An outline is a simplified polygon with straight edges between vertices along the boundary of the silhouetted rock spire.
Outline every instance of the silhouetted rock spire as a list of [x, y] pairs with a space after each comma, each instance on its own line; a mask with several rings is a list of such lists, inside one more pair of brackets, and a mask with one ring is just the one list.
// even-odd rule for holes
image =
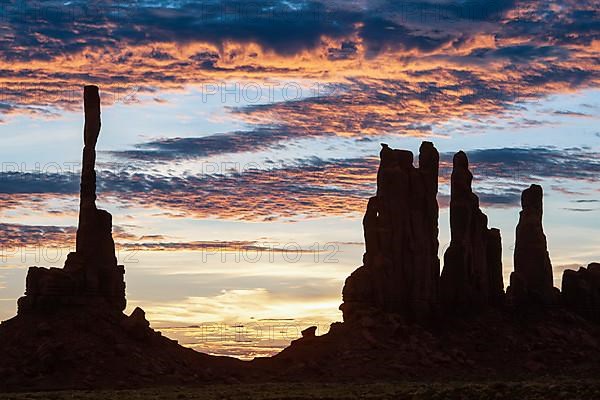
[[126, 307], [124, 275], [124, 266], [117, 265], [114, 242], [112, 236], [112, 216], [106, 211], [97, 209], [95, 202], [96, 198], [95, 148], [100, 130], [100, 98], [97, 86], [86, 86], [84, 90], [84, 103], [85, 119], [83, 161], [81, 183], [79, 225], [77, 230], [76, 251], [68, 255], [63, 269], [33, 267], [29, 269], [26, 284], [26, 295], [19, 300], [19, 313], [51, 309], [64, 306], [93, 306], [99, 309], [122, 311]]
[[565, 270], [562, 279], [562, 300], [565, 306], [586, 318], [600, 323], [600, 263], [590, 263], [587, 268], [581, 267], [578, 271], [570, 270]]
[[[112, 263], [114, 256], [114, 242], [111, 249], [111, 237], [110, 232], [112, 224], [110, 214], [96, 208], [96, 180], [95, 165], [96, 153], [95, 148], [101, 127], [100, 112], [100, 100], [97, 86], [85, 86], [84, 91], [84, 107], [85, 111], [84, 142], [80, 191], [80, 208], [76, 250], [79, 255], [93, 264]], [[106, 234], [108, 225], [108, 235]]]
[[472, 182], [473, 176], [469, 170], [468, 159], [465, 153], [460, 151], [453, 157], [453, 169], [451, 177], [451, 190], [450, 215], [451, 243], [444, 255], [444, 267], [441, 276], [440, 286], [442, 306], [450, 311], [465, 312], [474, 311], [500, 302], [503, 298], [502, 255], [500, 231], [496, 229], [487, 229], [487, 216], [480, 210], [478, 196], [472, 192]]
[[501, 233], [498, 228], [492, 228], [487, 231], [487, 243], [486, 250], [488, 275], [489, 293], [488, 299], [491, 305], [497, 305], [503, 302], [505, 297], [502, 258], [502, 252]]
[[510, 285], [507, 291], [509, 298], [513, 304], [518, 305], [530, 304], [549, 305], [556, 304], [558, 291], [553, 286], [553, 271], [547, 247], [547, 243], [542, 224], [543, 204], [543, 191], [541, 186], [534, 184], [522, 192], [521, 201], [522, 209], [516, 231], [516, 237], [514, 255], [514, 270], [510, 278]]
[[431, 142], [423, 142], [420, 148], [419, 167], [413, 167], [413, 154], [409, 151], [392, 149], [383, 143], [380, 155], [380, 165], [377, 177], [377, 195], [369, 200], [363, 221], [366, 249], [363, 259], [364, 264], [347, 278], [343, 291], [343, 304], [339, 307], [343, 312], [345, 321], [352, 321], [375, 312], [385, 312], [401, 314], [408, 319], [423, 321], [431, 318], [437, 312], [438, 300], [439, 261], [437, 256], [438, 246], [438, 209], [437, 198], [439, 154]]

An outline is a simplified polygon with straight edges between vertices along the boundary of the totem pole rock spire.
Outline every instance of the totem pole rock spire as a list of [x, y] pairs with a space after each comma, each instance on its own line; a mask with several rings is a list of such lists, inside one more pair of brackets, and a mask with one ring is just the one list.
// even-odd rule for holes
[[451, 243], [444, 255], [444, 266], [441, 277], [441, 299], [443, 306], [450, 311], [463, 312], [475, 311], [490, 305], [496, 304], [502, 300], [504, 293], [502, 274], [502, 255], [500, 231], [496, 229], [487, 229], [487, 216], [479, 209], [479, 197], [472, 192], [472, 182], [473, 176], [469, 169], [469, 165], [467, 155], [461, 151], [454, 155], [451, 179], [450, 222], [451, 236]]
[[112, 236], [112, 216], [105, 210], [97, 209], [95, 202], [96, 196], [95, 147], [99, 136], [101, 124], [100, 117], [100, 100], [98, 86], [85, 86], [84, 91], [84, 110], [85, 114], [84, 141], [80, 198], [80, 210], [76, 241], [76, 251], [68, 255], [63, 269], [33, 267], [29, 269], [26, 284], [26, 295], [19, 300], [19, 313], [24, 313], [73, 306], [93, 306], [96, 310], [123, 311], [126, 305], [124, 275], [124, 267], [117, 264], [114, 242]]
[[104, 265], [112, 265], [116, 264], [114, 244], [111, 233], [112, 227], [112, 218], [109, 213], [96, 207], [96, 177], [95, 166], [96, 154], [95, 147], [99, 136], [101, 125], [100, 98], [97, 86], [85, 86], [84, 91], [84, 108], [85, 114], [84, 137], [84, 145], [82, 161], [82, 169], [80, 191], [80, 210], [77, 237], [76, 251], [86, 264], [93, 266]]
[[413, 154], [409, 151], [392, 149], [383, 143], [380, 155], [380, 165], [377, 177], [377, 194], [369, 200], [363, 221], [366, 249], [363, 259], [364, 264], [347, 278], [343, 291], [343, 304], [339, 307], [343, 312], [345, 321], [359, 320], [362, 316], [379, 312], [399, 314], [410, 320], [429, 321], [437, 312], [438, 300], [439, 260], [437, 256], [438, 246], [438, 220], [437, 187], [439, 155], [432, 143], [424, 141], [420, 148], [419, 167], [413, 167]]
[[80, 188], [80, 209], [76, 243], [76, 249], [78, 253], [84, 256], [91, 247], [89, 242], [90, 236], [90, 231], [93, 227], [97, 215], [96, 200], [96, 176], [95, 167], [96, 153], [95, 148], [100, 131], [101, 126], [100, 111], [100, 100], [98, 88], [95, 86], [86, 86], [84, 89], [84, 111], [85, 115], [84, 132], [84, 145], [82, 161], [82, 168]]
[[[95, 165], [96, 155], [95, 148], [100, 131], [101, 126], [100, 111], [100, 100], [98, 88], [95, 86], [86, 86], [84, 89], [84, 110], [85, 114], [84, 135], [84, 145], [82, 161], [82, 168], [80, 192], [80, 202], [79, 229], [94, 217], [96, 209], [96, 180]], [[78, 238], [78, 250], [83, 247], [83, 243], [79, 244], [79, 236]]]

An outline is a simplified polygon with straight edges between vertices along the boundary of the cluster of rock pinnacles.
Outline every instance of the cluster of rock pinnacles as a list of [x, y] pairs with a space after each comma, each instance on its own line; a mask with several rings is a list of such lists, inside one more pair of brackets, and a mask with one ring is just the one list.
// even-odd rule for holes
[[[347, 278], [343, 291], [343, 303], [340, 307], [346, 322], [358, 321], [362, 316], [383, 313], [399, 314], [413, 321], [426, 322], [437, 318], [442, 311], [466, 313], [504, 304], [519, 306], [562, 304], [589, 318], [600, 322], [600, 264], [594, 263], [577, 271], [566, 271], [563, 276], [562, 294], [553, 287], [552, 269], [542, 226], [542, 187], [533, 185], [522, 193], [522, 209], [517, 229], [513, 271], [506, 293], [503, 286], [500, 230], [487, 228], [487, 216], [480, 210], [478, 197], [472, 191], [472, 178], [466, 154], [461, 151], [454, 156], [451, 180], [450, 220], [451, 242], [444, 256], [444, 266], [441, 276], [438, 255], [438, 223], [439, 211], [437, 202], [439, 154], [431, 142], [423, 142], [420, 149], [418, 169], [413, 164], [413, 154], [409, 151], [392, 149], [384, 144], [380, 154], [381, 162], [377, 177], [377, 195], [369, 199], [363, 222], [366, 247], [362, 266]], [[30, 268], [27, 275], [25, 296], [18, 300], [18, 314], [39, 313], [67, 307], [92, 307], [97, 310], [121, 313], [126, 307], [124, 267], [117, 264], [112, 233], [112, 218], [109, 213], [96, 207], [95, 147], [100, 131], [100, 99], [97, 86], [86, 86], [84, 90], [85, 127], [80, 199], [80, 211], [76, 242], [76, 251], [68, 255], [64, 268]], [[142, 309], [136, 309], [130, 317], [147, 326]]]
[[566, 270], [562, 281], [562, 294], [553, 284], [553, 273], [542, 223], [542, 187], [535, 184], [523, 191], [521, 198], [522, 209], [517, 227], [514, 254], [514, 271], [510, 274], [510, 286], [504, 292], [501, 237], [498, 228], [488, 228], [487, 216], [480, 210], [478, 197], [472, 190], [473, 175], [469, 170], [467, 155], [461, 151], [454, 155], [451, 179], [450, 218], [451, 242], [444, 255], [444, 264], [441, 276], [438, 255], [438, 205], [437, 201], [439, 154], [431, 142], [422, 142], [419, 153], [419, 166], [414, 168], [412, 152], [404, 150], [393, 150], [383, 143], [380, 155], [376, 196], [369, 199], [363, 222], [366, 249], [362, 265], [347, 278], [343, 290], [343, 303], [340, 307], [346, 322], [352, 322], [384, 313], [398, 314], [409, 320], [424, 323], [434, 322], [441, 315], [472, 314], [490, 307], [534, 307], [565, 306], [585, 317], [600, 322], [600, 264], [593, 263], [576, 271]]

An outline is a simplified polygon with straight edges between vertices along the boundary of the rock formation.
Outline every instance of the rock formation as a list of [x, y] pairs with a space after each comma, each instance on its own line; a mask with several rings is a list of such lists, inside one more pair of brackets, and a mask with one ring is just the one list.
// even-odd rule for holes
[[565, 270], [562, 279], [562, 302], [568, 308], [588, 319], [595, 321], [600, 322], [600, 263], [590, 263], [587, 268], [581, 267], [578, 271], [570, 270]]
[[97, 86], [86, 86], [84, 90], [84, 105], [85, 117], [83, 162], [82, 166], [79, 221], [76, 243], [76, 252], [69, 253], [63, 269], [31, 267], [28, 271], [25, 296], [18, 300], [18, 314], [49, 310], [65, 306], [88, 306], [121, 312], [126, 307], [124, 275], [124, 267], [117, 264], [114, 242], [112, 236], [112, 217], [108, 212], [97, 208], [95, 202], [96, 198], [95, 147], [100, 131], [100, 98]]
[[348, 277], [343, 288], [343, 303], [340, 307], [347, 322], [360, 319], [362, 315], [380, 312], [401, 314], [409, 320], [427, 321], [434, 316], [438, 308], [439, 261], [438, 256], [438, 208], [437, 199], [439, 154], [431, 142], [423, 142], [420, 148], [418, 169], [413, 166], [413, 155], [410, 151], [392, 149], [383, 143], [380, 155], [380, 163], [377, 179], [377, 195], [369, 199], [363, 222], [366, 249], [362, 265]]
[[542, 224], [543, 204], [542, 206], [543, 192], [541, 186], [534, 184], [522, 192], [521, 201], [522, 209], [516, 231], [516, 235], [514, 255], [514, 270], [510, 277], [510, 285], [506, 292], [511, 303], [515, 305], [555, 305], [558, 299], [558, 290], [553, 287], [553, 271], [547, 247], [547, 243]]
[[239, 360], [206, 355], [184, 347], [151, 328], [142, 309], [137, 308], [128, 316], [122, 312], [126, 304], [123, 266], [117, 265], [110, 214], [96, 207], [95, 145], [100, 131], [100, 100], [97, 86], [87, 86], [84, 91], [85, 125], [79, 223], [77, 232], [76, 251], [68, 255], [64, 268], [30, 268], [27, 276], [25, 296], [18, 300], [18, 315], [0, 324], [0, 390], [41, 390], [147, 386], [153, 384], [169, 385], [214, 380], [234, 379], [244, 374]]
[[487, 232], [487, 244], [486, 249], [488, 277], [489, 291], [488, 300], [491, 305], [498, 305], [503, 303], [505, 297], [502, 258], [502, 253], [501, 234], [499, 228], [490, 228]]
[[[444, 300], [452, 310], [469, 310], [501, 302], [503, 293], [500, 230], [487, 228], [487, 221], [471, 188], [472, 178], [465, 153], [455, 155], [450, 209], [452, 242], [446, 254], [443, 277], [439, 275], [437, 186], [439, 154], [430, 142], [421, 144], [418, 169], [413, 166], [413, 154], [383, 145], [377, 180], [377, 194], [369, 200], [363, 222], [366, 248], [362, 265], [347, 279], [343, 291], [344, 323], [334, 322], [326, 334], [317, 336], [315, 325], [302, 331], [302, 336], [276, 356], [245, 362], [227, 357], [213, 357], [181, 346], [150, 328], [143, 309], [137, 308], [128, 316], [122, 313], [125, 306], [123, 267], [117, 265], [111, 231], [111, 215], [95, 207], [95, 147], [100, 128], [100, 107], [97, 87], [86, 87], [84, 96], [86, 116], [80, 211], [76, 251], [68, 256], [64, 269], [31, 267], [28, 274], [26, 295], [19, 300], [19, 314], [0, 325], [0, 391], [24, 391], [95, 388], [196, 385], [208, 382], [338, 381], [426, 378], [460, 380], [471, 377], [480, 380], [522, 379], [534, 373], [556, 378], [596, 379], [600, 369], [600, 324], [587, 321], [562, 308], [532, 309], [540, 313], [520, 313], [509, 307], [492, 307], [473, 318], [436, 318]], [[542, 190], [535, 184], [523, 193], [514, 268], [509, 292], [512, 303], [553, 300], [552, 273], [542, 226]], [[594, 321], [600, 321], [600, 263], [576, 271], [566, 271], [563, 277], [563, 305]], [[438, 322], [433, 330], [423, 322]]]
[[450, 225], [451, 233], [451, 243], [444, 255], [444, 267], [441, 275], [440, 288], [442, 306], [449, 311], [456, 312], [470, 312], [501, 302], [504, 294], [502, 271], [502, 253], [500, 231], [496, 229], [487, 229], [487, 216], [479, 209], [479, 197], [472, 192], [472, 182], [473, 176], [469, 170], [468, 159], [465, 153], [461, 151], [455, 154], [453, 161], [453, 171], [451, 177]]
[[311, 326], [301, 331], [302, 338], [314, 338], [316, 335], [317, 326]]

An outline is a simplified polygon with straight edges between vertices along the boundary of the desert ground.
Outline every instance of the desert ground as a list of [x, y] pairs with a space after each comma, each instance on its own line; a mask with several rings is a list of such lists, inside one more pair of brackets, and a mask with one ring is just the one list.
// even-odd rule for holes
[[342, 383], [328, 384], [320, 383], [274, 384], [226, 384], [189, 387], [170, 387], [150, 389], [101, 391], [67, 391], [11, 394], [0, 394], [0, 399], [23, 400], [122, 400], [154, 399], [158, 400], [193, 399], [219, 400], [224, 399], [249, 399], [264, 400], [287, 399], [291, 400], [318, 399], [340, 399], [449, 400], [481, 400], [485, 399], [504, 400], [585, 400], [600, 399], [600, 378], [599, 380], [563, 381], [486, 382], [476, 383], [462, 382], [440, 383], [408, 382], [387, 382], [363, 384], [352, 383], [346, 384]]

